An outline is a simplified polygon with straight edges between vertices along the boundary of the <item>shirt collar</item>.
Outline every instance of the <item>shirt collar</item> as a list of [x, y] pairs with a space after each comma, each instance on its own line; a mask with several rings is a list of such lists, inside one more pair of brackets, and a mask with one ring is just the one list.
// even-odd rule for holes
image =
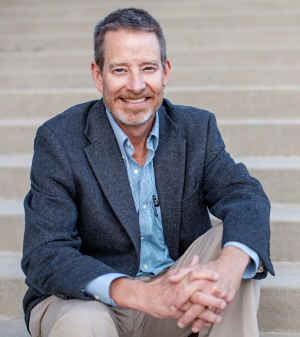
[[[106, 107], [105, 111], [111, 126], [113, 130], [119, 146], [122, 153], [124, 156], [124, 148], [127, 142], [129, 142], [128, 136], [123, 131], [116, 122], [113, 117], [109, 110]], [[146, 142], [147, 149], [151, 150], [155, 152], [158, 146], [159, 138], [159, 117], [158, 112], [157, 110], [154, 123], [151, 131], [147, 139], [147, 144]]]

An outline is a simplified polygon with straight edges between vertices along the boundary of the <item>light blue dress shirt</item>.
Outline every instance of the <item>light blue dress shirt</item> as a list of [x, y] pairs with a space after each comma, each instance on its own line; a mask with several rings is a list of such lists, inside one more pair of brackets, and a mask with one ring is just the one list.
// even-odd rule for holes
[[[136, 210], [139, 216], [139, 221], [141, 237], [141, 243], [140, 264], [137, 276], [154, 276], [173, 264], [174, 260], [170, 256], [164, 237], [159, 199], [156, 188], [153, 161], [159, 140], [159, 120], [157, 111], [153, 127], [147, 139], [146, 146], [148, 151], [144, 167], [142, 167], [133, 159], [134, 149], [128, 137], [118, 125], [113, 118], [110, 112], [106, 110], [107, 116], [114, 132], [124, 161], [127, 169], [128, 177], [134, 201]], [[119, 273], [109, 273], [93, 280], [87, 285], [86, 290], [91, 295], [105, 303], [115, 305], [110, 296], [110, 286], [112, 281], [120, 277], [129, 276]], [[259, 257], [255, 252], [246, 246], [238, 242], [227, 242], [225, 246], [231, 245], [240, 248], [250, 256], [251, 260], [242, 278], [252, 278], [256, 273], [259, 263]]]

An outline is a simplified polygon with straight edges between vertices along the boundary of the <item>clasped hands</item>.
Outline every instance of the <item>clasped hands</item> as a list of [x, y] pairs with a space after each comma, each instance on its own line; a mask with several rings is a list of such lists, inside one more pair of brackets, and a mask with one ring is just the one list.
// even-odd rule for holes
[[[152, 316], [163, 318], [173, 318], [177, 320], [177, 324], [181, 328], [191, 324], [192, 332], [197, 333], [204, 327], [216, 323], [220, 323], [222, 319], [221, 315], [226, 307], [233, 299], [239, 287], [246, 264], [246, 259], [242, 269], [221, 258], [204, 265], [199, 264], [199, 256], [194, 256], [190, 264], [185, 267], [171, 270], [159, 277], [148, 283], [151, 288], [149, 293], [152, 294], [152, 300], [147, 296], [149, 312]], [[156, 313], [154, 308], [159, 308]]]
[[125, 277], [120, 278], [113, 281], [111, 287], [111, 297], [120, 307], [129, 308], [142, 311], [152, 316], [160, 318], [172, 318], [177, 320], [178, 326], [182, 328], [190, 324], [193, 333], [197, 333], [205, 326], [220, 322], [222, 318], [221, 316], [227, 305], [231, 302], [240, 286], [244, 271], [249, 262], [249, 256], [237, 248], [228, 246], [223, 249], [219, 258], [206, 264], [200, 264], [198, 256], [194, 256], [190, 264], [184, 267], [172, 269], [148, 282], [136, 279], [129, 279]]

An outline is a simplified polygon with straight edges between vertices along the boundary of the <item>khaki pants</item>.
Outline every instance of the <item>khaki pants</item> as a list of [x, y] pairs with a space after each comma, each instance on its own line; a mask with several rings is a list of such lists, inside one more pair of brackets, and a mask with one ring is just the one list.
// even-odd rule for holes
[[[32, 309], [30, 320], [30, 330], [33, 337], [188, 337], [191, 333], [191, 326], [181, 329], [177, 327], [176, 320], [170, 319], [158, 319], [135, 310], [116, 308], [96, 301], [64, 300], [55, 296], [51, 296]], [[257, 313], [259, 302], [259, 282], [254, 280], [243, 280], [241, 286], [234, 299], [227, 307], [224, 312], [222, 322], [209, 328], [202, 328], [198, 337], [259, 337], [257, 318]], [[201, 263], [206, 263], [218, 257], [221, 248], [222, 226], [218, 225], [213, 228], [194, 242], [180, 259], [173, 265], [177, 267], [183, 266], [190, 262], [193, 255], [199, 255]]]

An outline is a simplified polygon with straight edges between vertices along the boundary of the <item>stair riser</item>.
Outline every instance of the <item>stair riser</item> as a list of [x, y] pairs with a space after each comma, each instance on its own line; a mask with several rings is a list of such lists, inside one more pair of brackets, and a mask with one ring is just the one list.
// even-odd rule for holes
[[[211, 2], [207, 1], [196, 2], [188, 1], [183, 7], [181, 1], [168, 1], [150, 4], [146, 1], [131, 1], [130, 6], [138, 6], [150, 11], [156, 18], [183, 18], [181, 17], [194, 18], [201, 17], [205, 15], [210, 16], [222, 15], [226, 14], [231, 15], [235, 13], [245, 13], [257, 15], [258, 11], [262, 14], [274, 13], [279, 15], [282, 11], [282, 2], [278, 1], [272, 2], [272, 6], [258, 1], [237, 3], [236, 1], [231, 1], [224, 3], [220, 1]], [[12, 18], [30, 21], [46, 19], [61, 18], [68, 20], [70, 19], [79, 21], [83, 18], [92, 22], [100, 19], [111, 11], [124, 6], [124, 2], [116, 2], [112, 5], [95, 1], [84, 3], [76, 1], [71, 7], [66, 0], [63, 3], [46, 5], [36, 5], [28, 6], [24, 3], [17, 6], [13, 5], [9, 2], [6, 6], [3, 4], [2, 14], [4, 18]], [[299, 2], [295, 1], [289, 1], [289, 6], [285, 9], [293, 8], [294, 10], [299, 9]], [[290, 9], [289, 13], [294, 14]]]
[[271, 232], [271, 256], [274, 262], [276, 261], [300, 262], [299, 246], [300, 230], [300, 218], [298, 222], [272, 221]]
[[262, 184], [267, 194], [272, 202], [293, 203], [299, 203], [300, 197], [300, 169], [294, 169], [296, 170], [290, 169], [285, 170], [283, 169], [269, 169], [271, 170], [263, 169], [250, 169], [251, 174], [259, 180]]
[[300, 299], [300, 288], [295, 289], [279, 288], [270, 288], [266, 289], [262, 289], [262, 293], [259, 314], [259, 321], [261, 330], [267, 331], [280, 332], [284, 331], [289, 332], [296, 333], [300, 333], [300, 305], [299, 307]]
[[[269, 49], [279, 47], [293, 49], [300, 44], [300, 30], [282, 31], [279, 29], [276, 31], [261, 30], [253, 31], [240, 31], [232, 30], [226, 31], [222, 29], [218, 31], [205, 31], [201, 33], [196, 30], [170, 31], [167, 35], [168, 44], [170, 48], [184, 48], [190, 47], [209, 48], [235, 48], [239, 49], [250, 48], [257, 48], [264, 49], [267, 45]], [[0, 37], [1, 49], [6, 52], [13, 51], [65, 51], [82, 49], [91, 50], [92, 46], [92, 39], [91, 34], [76, 35], [70, 34], [68, 36], [58, 35], [32, 36], [28, 35], [27, 37], [12, 34]], [[179, 46], [178, 41], [180, 41], [180, 47]]]
[[11, 278], [7, 279], [3, 278], [0, 278], [0, 315], [11, 316], [20, 316], [23, 314], [22, 305], [22, 301], [26, 288], [23, 278]]
[[22, 247], [24, 231], [24, 215], [0, 215], [0, 226], [1, 230], [0, 243], [1, 251], [17, 251], [22, 252]]
[[[199, 17], [164, 18], [160, 21], [163, 27], [166, 31], [171, 31], [176, 30], [180, 27], [191, 29], [206, 29], [204, 30], [223, 28], [228, 29], [241, 28], [243, 29], [248, 28], [253, 29], [253, 15], [236, 15], [214, 16], [204, 16], [199, 13]], [[63, 32], [68, 32], [73, 34], [86, 32], [88, 34], [92, 32], [95, 24], [102, 13], [96, 13], [99, 15], [94, 22], [89, 19], [82, 19], [82, 20], [66, 22], [59, 18], [53, 19], [53, 22], [46, 22], [43, 24], [31, 22], [17, 22], [13, 24], [11, 22], [5, 21], [1, 25], [1, 34], [18, 34], [21, 32], [24, 34], [32, 34], [36, 33], [41, 34], [55, 34]], [[255, 25], [263, 27], [274, 27], [278, 28], [282, 27], [284, 29], [289, 26], [298, 26], [300, 19], [300, 15], [296, 13], [297, 14], [281, 15], [263, 15], [255, 17]]]
[[27, 192], [29, 188], [30, 184], [30, 179], [29, 177], [30, 173], [28, 168], [16, 167], [6, 168], [0, 167], [0, 174], [1, 178], [0, 183], [0, 199], [15, 199], [22, 200]]
[[[182, 104], [194, 106], [212, 111], [216, 113], [218, 119], [249, 119], [262, 118], [266, 119], [271, 118], [278, 119], [285, 118], [299, 118], [300, 95], [298, 90], [229, 90], [198, 90], [193, 92], [186, 90], [174, 90], [170, 87], [166, 92], [166, 97], [170, 99], [174, 104]], [[45, 92], [34, 91], [29, 93], [20, 91], [14, 92], [0, 92], [0, 100], [3, 108], [0, 111], [0, 118], [30, 118], [46, 119], [66, 109], [72, 105], [93, 99], [97, 99], [99, 97], [95, 89], [90, 91], [65, 91], [61, 90]]]

